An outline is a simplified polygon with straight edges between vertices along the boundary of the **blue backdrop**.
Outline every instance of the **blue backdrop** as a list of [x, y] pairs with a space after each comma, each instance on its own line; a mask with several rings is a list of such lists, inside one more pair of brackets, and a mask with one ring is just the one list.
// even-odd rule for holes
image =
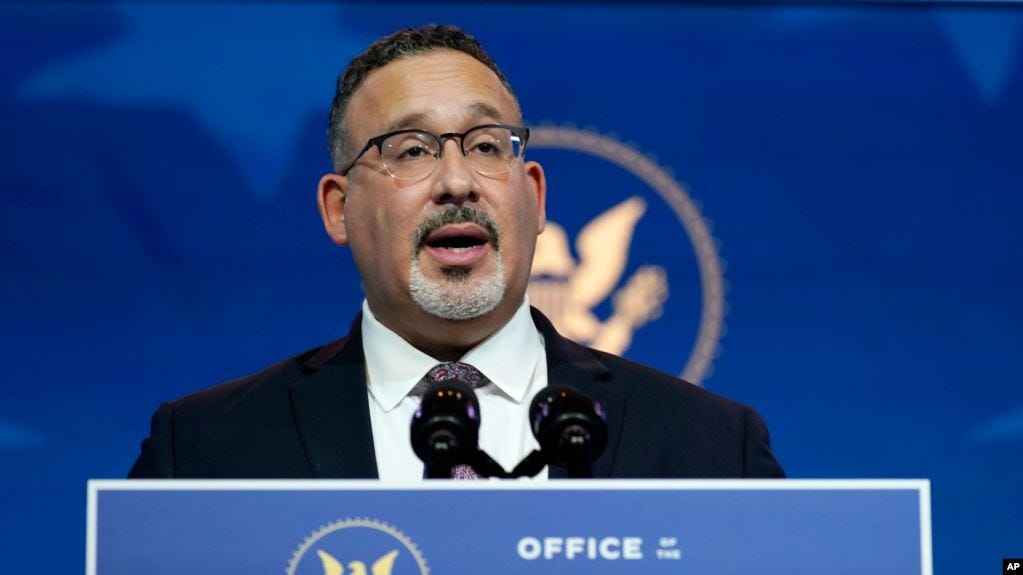
[[10, 572], [76, 572], [84, 563], [85, 478], [124, 476], [159, 402], [247, 373], [345, 333], [362, 296], [350, 255], [328, 242], [315, 211], [315, 183], [328, 166], [323, 133], [336, 74], [367, 43], [399, 27], [434, 21], [464, 25], [484, 42], [515, 86], [529, 124], [545, 134], [528, 153], [549, 169], [549, 217], [567, 233], [570, 277], [588, 261], [580, 235], [599, 216], [632, 197], [646, 208], [620, 237], [628, 245], [628, 261], [611, 290], [588, 308], [600, 324], [618, 312], [613, 298], [644, 270], [657, 269], [665, 290], [644, 292], [652, 312], [632, 329], [624, 354], [669, 372], [695, 374], [705, 387], [757, 407], [770, 424], [778, 457], [793, 477], [925, 477], [933, 481], [935, 565], [939, 573], [992, 573], [1002, 557], [1023, 555], [1023, 405], [1020, 358], [1023, 347], [1023, 199], [1023, 6], [877, 3], [834, 5], [622, 4], [580, 5], [456, 4], [431, 6], [312, 3], [6, 3], [0, 4], [0, 331], [4, 340], [0, 377], [1, 543]]

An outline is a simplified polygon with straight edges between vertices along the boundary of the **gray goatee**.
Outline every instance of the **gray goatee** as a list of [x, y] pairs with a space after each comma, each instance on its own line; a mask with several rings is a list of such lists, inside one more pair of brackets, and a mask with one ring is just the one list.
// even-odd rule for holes
[[[427, 219], [417, 228], [412, 237], [412, 256], [410, 274], [410, 296], [424, 312], [443, 319], [466, 320], [479, 317], [493, 310], [503, 299], [506, 287], [500, 249], [500, 234], [495, 222], [486, 214], [466, 206], [450, 208]], [[424, 245], [424, 239], [443, 226], [458, 223], [474, 223], [485, 229], [494, 248], [495, 270], [492, 274], [480, 277], [470, 269], [461, 267], [443, 268], [444, 280], [434, 282], [423, 275], [418, 262], [418, 257]]]

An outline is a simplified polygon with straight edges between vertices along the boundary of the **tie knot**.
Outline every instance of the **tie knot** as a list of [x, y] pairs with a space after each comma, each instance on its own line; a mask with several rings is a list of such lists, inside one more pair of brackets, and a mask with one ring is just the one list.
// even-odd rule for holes
[[463, 383], [474, 389], [483, 386], [487, 381], [481, 372], [476, 368], [469, 364], [458, 362], [446, 362], [433, 367], [422, 380], [429, 383], [435, 383], [455, 380]]

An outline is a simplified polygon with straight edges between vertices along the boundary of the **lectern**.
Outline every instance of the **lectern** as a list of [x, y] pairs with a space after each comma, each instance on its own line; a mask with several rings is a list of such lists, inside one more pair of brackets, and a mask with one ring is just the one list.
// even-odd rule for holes
[[499, 480], [468, 481], [430, 480], [407, 485], [373, 481], [157, 480], [93, 480], [88, 484], [87, 573], [91, 575], [183, 574], [392, 575], [606, 574], [779, 575], [834, 573], [932, 575], [929, 482], [925, 480]]

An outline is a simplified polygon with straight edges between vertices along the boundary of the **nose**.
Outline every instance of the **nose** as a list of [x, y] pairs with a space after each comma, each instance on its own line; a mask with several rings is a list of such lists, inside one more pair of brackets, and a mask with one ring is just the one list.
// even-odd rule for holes
[[442, 154], [435, 169], [432, 192], [432, 198], [435, 203], [460, 205], [467, 201], [477, 201], [479, 196], [476, 173], [469, 164], [466, 157], [462, 153], [460, 142], [454, 138], [448, 138], [442, 144]]

